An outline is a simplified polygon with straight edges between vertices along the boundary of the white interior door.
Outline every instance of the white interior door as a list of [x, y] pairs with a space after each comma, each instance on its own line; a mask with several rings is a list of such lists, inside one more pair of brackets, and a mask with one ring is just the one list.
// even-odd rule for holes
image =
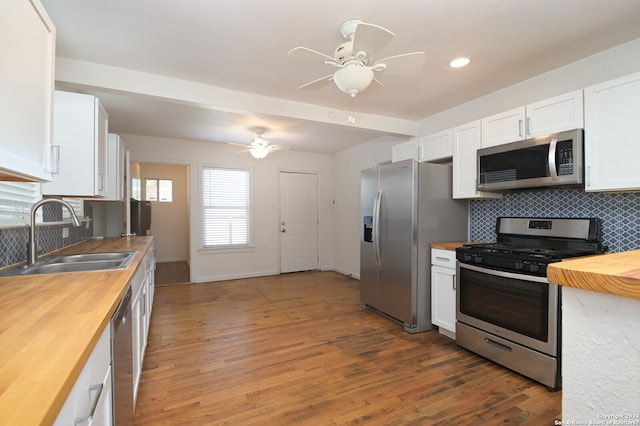
[[280, 172], [280, 269], [282, 273], [318, 269], [318, 202], [317, 175], [300, 173]]

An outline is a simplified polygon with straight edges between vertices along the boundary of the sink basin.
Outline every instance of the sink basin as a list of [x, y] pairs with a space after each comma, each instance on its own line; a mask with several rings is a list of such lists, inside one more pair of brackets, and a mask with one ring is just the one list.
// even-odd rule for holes
[[92, 253], [68, 255], [55, 256], [53, 259], [53, 262], [58, 263], [72, 263], [85, 262], [108, 261], [121, 261], [130, 257], [132, 257], [135, 252], [108, 252], [104, 253]]
[[44, 257], [33, 265], [27, 266], [17, 266], [0, 272], [0, 276], [10, 276], [75, 272], [79, 272], [120, 269], [127, 267], [134, 257], [136, 253], [134, 250], [129, 252], [120, 252], [92, 253], [69, 255], [63, 255]]

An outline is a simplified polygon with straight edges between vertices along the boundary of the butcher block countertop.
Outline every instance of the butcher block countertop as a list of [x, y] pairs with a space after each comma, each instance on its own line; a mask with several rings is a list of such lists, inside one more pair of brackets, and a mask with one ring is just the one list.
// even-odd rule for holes
[[0, 423], [10, 425], [30, 425], [53, 424], [78, 376], [110, 320], [136, 271], [143, 263], [144, 256], [152, 244], [152, 237], [132, 237], [89, 240], [60, 250], [56, 254], [138, 251], [128, 268], [116, 270], [49, 274], [15, 277], [0, 277]]
[[561, 285], [631, 298], [640, 299], [640, 249], [626, 252], [598, 255], [569, 259], [548, 265], [547, 277], [550, 282]]
[[472, 242], [444, 242], [440, 243], [433, 243], [431, 244], [431, 248], [446, 250], [455, 251], [455, 249], [464, 245], [474, 243]]

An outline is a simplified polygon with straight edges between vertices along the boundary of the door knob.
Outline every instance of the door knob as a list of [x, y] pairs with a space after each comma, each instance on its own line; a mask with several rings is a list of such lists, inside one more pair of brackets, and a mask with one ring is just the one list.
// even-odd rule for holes
[[283, 228], [281, 231], [281, 233], [286, 233], [286, 229]]

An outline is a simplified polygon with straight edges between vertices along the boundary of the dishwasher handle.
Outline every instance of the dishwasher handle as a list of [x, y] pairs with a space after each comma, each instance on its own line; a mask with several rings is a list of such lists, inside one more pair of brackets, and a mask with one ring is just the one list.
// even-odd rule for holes
[[114, 314], [112, 318], [114, 336], [121, 325], [125, 325], [129, 320], [129, 310], [127, 309], [130, 304], [131, 296], [131, 287], [129, 287]]

